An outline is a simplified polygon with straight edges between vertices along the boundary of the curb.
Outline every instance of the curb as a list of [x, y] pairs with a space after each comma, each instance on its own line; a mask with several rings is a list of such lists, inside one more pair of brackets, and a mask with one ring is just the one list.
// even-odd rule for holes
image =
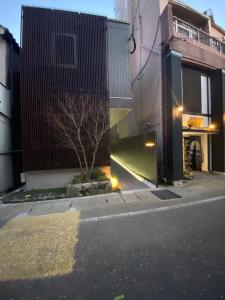
[[105, 194], [93, 195], [81, 197], [67, 198], [61, 198], [55, 199], [43, 200], [27, 201], [10, 203], [10, 202], [5, 203], [1, 201], [0, 200], [0, 204], [7, 205], [13, 205], [24, 204], [47, 203], [51, 203], [58, 202], [56, 203], [76, 200], [80, 200], [91, 199], [100, 198], [114, 196], [119, 195], [119, 193], [107, 193], [109, 194]]

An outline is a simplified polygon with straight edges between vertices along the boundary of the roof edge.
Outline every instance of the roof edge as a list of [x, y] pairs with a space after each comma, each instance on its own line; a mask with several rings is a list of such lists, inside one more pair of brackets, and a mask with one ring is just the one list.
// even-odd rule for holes
[[7, 42], [12, 45], [17, 53], [19, 53], [20, 48], [18, 43], [17, 43], [15, 39], [9, 30], [9, 29], [0, 24], [0, 28], [1, 28], [5, 31], [2, 33], [0, 33], [0, 37], [1, 35], [3, 39]]

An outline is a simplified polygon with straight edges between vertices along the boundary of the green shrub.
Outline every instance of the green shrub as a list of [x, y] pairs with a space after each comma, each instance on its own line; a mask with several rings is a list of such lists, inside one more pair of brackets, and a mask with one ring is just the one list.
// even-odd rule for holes
[[73, 184], [77, 184], [86, 183], [92, 181], [104, 181], [108, 180], [104, 172], [103, 172], [99, 169], [92, 171], [91, 177], [86, 174], [81, 175], [74, 175], [72, 180]]
[[108, 180], [108, 179], [105, 174], [105, 173], [100, 170], [100, 169], [96, 169], [98, 170], [93, 171], [91, 177], [92, 180], [100, 181], [104, 181]]
[[91, 181], [90, 180], [87, 174], [82, 174], [84, 175], [74, 175], [72, 180], [73, 184], [78, 184], [83, 183]]

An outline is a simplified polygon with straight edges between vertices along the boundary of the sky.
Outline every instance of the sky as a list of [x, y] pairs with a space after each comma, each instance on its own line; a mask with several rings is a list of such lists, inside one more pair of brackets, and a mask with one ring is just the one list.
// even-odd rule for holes
[[[114, 0], [0, 0], [0, 24], [8, 28], [19, 44], [20, 40], [20, 27], [21, 9], [21, 5], [29, 5], [55, 8], [75, 10], [103, 15], [113, 18], [114, 16]], [[184, 0], [185, 3], [191, 6], [198, 11], [202, 12], [210, 8], [213, 10], [214, 15], [216, 23], [224, 28], [225, 28], [225, 0]]]

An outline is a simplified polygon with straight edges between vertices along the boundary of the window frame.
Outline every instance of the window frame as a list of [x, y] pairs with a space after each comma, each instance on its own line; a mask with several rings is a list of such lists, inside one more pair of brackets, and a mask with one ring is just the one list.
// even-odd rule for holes
[[[77, 69], [78, 60], [77, 57], [77, 36], [76, 34], [72, 34], [60, 32], [53, 32], [52, 39], [52, 62], [54, 66], [66, 68], [70, 68]], [[56, 58], [56, 36], [62, 36], [71, 37], [73, 38], [74, 52], [74, 64], [71, 64], [57, 63]]]
[[[189, 67], [185, 65], [183, 65], [181, 70], [182, 86], [182, 104], [184, 107], [184, 114], [197, 115], [201, 116], [205, 116], [210, 117], [211, 115], [211, 104], [212, 100], [211, 91], [211, 79], [210, 74], [208, 74], [205, 72], [203, 72], [194, 68]], [[208, 112], [207, 114], [202, 112], [202, 97], [201, 100], [201, 113], [197, 112], [188, 111], [185, 109], [184, 98], [184, 88], [183, 73], [183, 69], [189, 69], [195, 71], [197, 71], [200, 75], [200, 83], [201, 81], [201, 77], [205, 77], [207, 78], [206, 83], [207, 81], [207, 108]], [[202, 86], [201, 87], [202, 89]]]

